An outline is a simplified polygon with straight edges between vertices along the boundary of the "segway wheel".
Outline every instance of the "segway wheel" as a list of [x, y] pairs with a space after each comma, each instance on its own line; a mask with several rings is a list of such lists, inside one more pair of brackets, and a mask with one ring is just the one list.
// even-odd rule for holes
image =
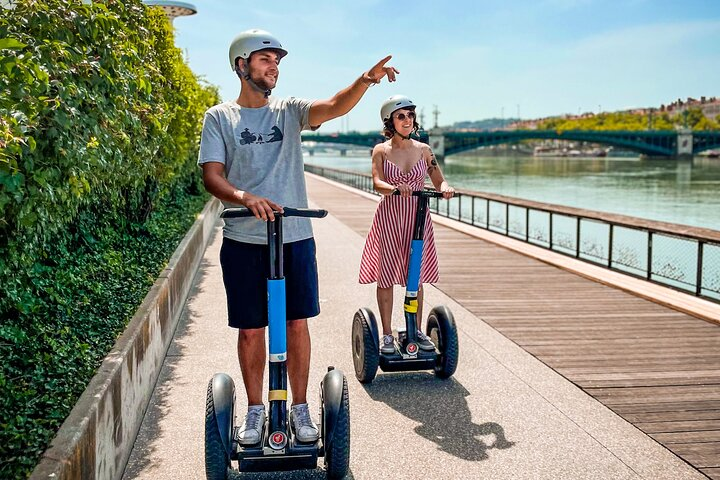
[[353, 359], [356, 378], [363, 384], [372, 382], [376, 375], [379, 362], [379, 350], [378, 341], [376, 337], [377, 327], [377, 323], [374, 314], [369, 309], [361, 308], [355, 314], [353, 319], [352, 334], [352, 343]]
[[225, 443], [221, 435], [221, 431], [216, 414], [216, 404], [213, 392], [213, 380], [210, 380], [208, 387], [206, 401], [205, 438], [205, 467], [207, 480], [226, 480], [228, 477], [228, 471], [231, 466], [230, 458], [226, 449]]
[[347, 381], [343, 375], [343, 384], [341, 401], [338, 412], [337, 418], [330, 443], [325, 452], [325, 458], [326, 474], [329, 479], [341, 479], [346, 476], [349, 468], [350, 448], [350, 428], [349, 397]]
[[430, 337], [437, 347], [440, 353], [440, 357], [434, 370], [436, 377], [444, 379], [451, 377], [455, 372], [458, 364], [459, 346], [456, 325], [451, 311], [445, 306], [439, 306], [432, 309], [428, 317], [426, 334]]

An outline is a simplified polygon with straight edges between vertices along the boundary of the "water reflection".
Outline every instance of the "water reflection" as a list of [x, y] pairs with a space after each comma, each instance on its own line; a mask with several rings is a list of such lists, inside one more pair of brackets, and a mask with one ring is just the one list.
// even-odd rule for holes
[[[444, 171], [452, 185], [456, 187], [501, 194], [532, 200], [608, 212], [720, 230], [720, 160], [698, 157], [690, 161], [662, 160], [642, 160], [635, 158], [577, 158], [493, 157], [473, 155], [453, 155], [445, 160]], [[370, 173], [370, 158], [364, 157], [317, 156], [305, 158], [308, 163]]]

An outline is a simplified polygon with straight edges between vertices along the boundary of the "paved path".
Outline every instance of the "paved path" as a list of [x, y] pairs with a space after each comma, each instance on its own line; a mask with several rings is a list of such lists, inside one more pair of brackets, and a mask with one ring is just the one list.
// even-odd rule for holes
[[[318, 243], [322, 314], [311, 322], [313, 352], [309, 398], [317, 398], [317, 387], [328, 364], [344, 370], [350, 386], [352, 445], [350, 479], [406, 479], [483, 478], [512, 479], [663, 479], [707, 478], [516, 345], [437, 289], [426, 286], [426, 308], [443, 303], [452, 309], [459, 327], [460, 363], [455, 377], [442, 382], [429, 373], [379, 374], [371, 386], [365, 388], [354, 379], [350, 345], [351, 316], [360, 305], [375, 308], [374, 287], [357, 285], [357, 269], [364, 239], [332, 215], [313, 222]], [[204, 479], [203, 434], [206, 387], [212, 374], [223, 370], [241, 382], [235, 354], [235, 335], [226, 325], [225, 301], [218, 259], [221, 237], [219, 231], [207, 251], [163, 369], [123, 479]], [[243, 475], [239, 478], [325, 478], [322, 470], [292, 473]], [[399, 307], [401, 293], [398, 289], [395, 305]], [[244, 402], [240, 386], [237, 400]], [[317, 399], [311, 405], [317, 411]]]

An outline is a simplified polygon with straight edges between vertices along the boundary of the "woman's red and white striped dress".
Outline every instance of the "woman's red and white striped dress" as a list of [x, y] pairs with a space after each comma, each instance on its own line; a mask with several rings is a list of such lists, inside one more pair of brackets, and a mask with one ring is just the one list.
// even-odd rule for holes
[[[360, 265], [359, 282], [365, 284], [377, 282], [378, 287], [387, 288], [396, 285], [406, 285], [410, 247], [418, 197], [405, 198], [395, 195], [384, 196], [380, 201], [367, 237]], [[409, 172], [403, 172], [400, 168], [385, 157], [383, 163], [386, 182], [392, 185], [406, 183], [414, 190], [422, 190], [424, 186], [426, 166], [422, 155]], [[420, 283], [437, 283], [439, 274], [431, 217], [428, 210], [426, 215], [425, 224], [423, 254], [420, 279]]]

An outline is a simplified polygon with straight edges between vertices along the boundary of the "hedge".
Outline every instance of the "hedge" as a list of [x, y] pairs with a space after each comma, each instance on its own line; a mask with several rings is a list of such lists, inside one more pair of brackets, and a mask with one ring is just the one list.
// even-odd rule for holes
[[195, 77], [175, 45], [171, 26], [160, 9], [146, 7], [137, 0], [84, 4], [78, 0], [20, 0], [13, 9], [0, 9], [0, 262], [0, 478], [21, 478], [27, 476], [159, 273], [206, 200], [196, 163], [202, 113], [218, 101], [217, 90]]

